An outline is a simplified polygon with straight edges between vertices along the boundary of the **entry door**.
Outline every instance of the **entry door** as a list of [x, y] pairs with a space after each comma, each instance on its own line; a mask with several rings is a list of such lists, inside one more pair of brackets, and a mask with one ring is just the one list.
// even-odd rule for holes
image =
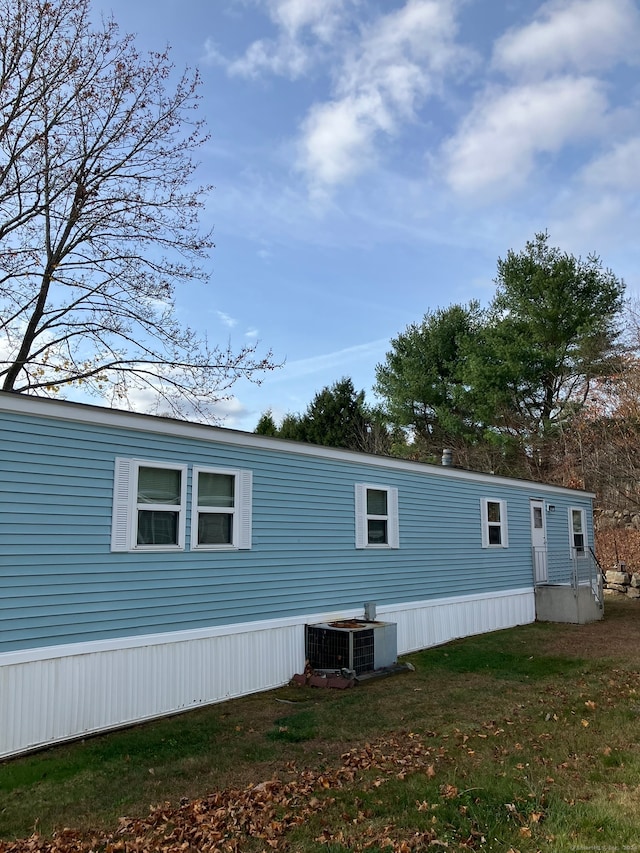
[[548, 579], [548, 571], [547, 548], [545, 524], [544, 501], [540, 500], [530, 500], [532, 550], [533, 558], [535, 583], [538, 584], [546, 583]]

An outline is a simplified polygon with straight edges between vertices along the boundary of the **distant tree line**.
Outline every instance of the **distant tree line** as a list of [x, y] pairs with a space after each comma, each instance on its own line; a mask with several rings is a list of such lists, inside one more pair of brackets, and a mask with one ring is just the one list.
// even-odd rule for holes
[[328, 446], [388, 455], [392, 452], [392, 434], [382, 409], [366, 405], [364, 391], [357, 392], [350, 378], [343, 378], [331, 386], [327, 386], [317, 393], [303, 414], [287, 414], [278, 428], [270, 411], [263, 414], [256, 428], [255, 433]]

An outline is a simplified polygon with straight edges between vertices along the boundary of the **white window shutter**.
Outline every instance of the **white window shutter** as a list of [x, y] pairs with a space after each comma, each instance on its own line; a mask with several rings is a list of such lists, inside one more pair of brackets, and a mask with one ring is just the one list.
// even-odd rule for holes
[[507, 548], [509, 544], [508, 539], [508, 528], [507, 505], [506, 501], [502, 500], [500, 502], [501, 535], [502, 533], [502, 547]]
[[482, 547], [487, 548], [489, 544], [488, 527], [488, 518], [487, 499], [481, 497], [480, 501], [481, 515], [481, 527]]
[[364, 549], [367, 545], [367, 529], [366, 506], [366, 486], [363, 484], [355, 484], [355, 547], [358, 549]]
[[238, 548], [244, 550], [249, 550], [252, 546], [252, 470], [242, 470], [238, 472], [239, 498], [239, 505], [237, 511], [239, 515], [238, 520], [239, 524], [238, 531]]
[[394, 487], [388, 489], [387, 495], [388, 507], [388, 543], [391, 548], [399, 549], [399, 521], [398, 498], [398, 489]]
[[131, 483], [135, 467], [132, 460], [123, 458], [116, 458], [115, 463], [112, 520], [111, 543], [111, 551], [130, 551], [131, 498], [131, 491], [135, 486]]

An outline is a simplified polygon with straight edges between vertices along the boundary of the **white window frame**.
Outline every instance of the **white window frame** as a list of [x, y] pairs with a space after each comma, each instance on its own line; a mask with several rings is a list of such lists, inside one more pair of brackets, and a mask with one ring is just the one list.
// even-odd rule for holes
[[[116, 458], [115, 467], [111, 546], [111, 551], [150, 551], [154, 552], [181, 551], [185, 549], [186, 511], [187, 503], [187, 481], [188, 469], [187, 465], [151, 460]], [[139, 505], [137, 500], [138, 490], [138, 473], [140, 469], [149, 467], [179, 471], [181, 475], [180, 505], [147, 504]], [[177, 537], [178, 541], [174, 544], [146, 545], [137, 543], [138, 518], [138, 509], [178, 512]]]
[[[360, 549], [371, 549], [375, 550], [396, 549], [400, 547], [399, 538], [398, 488], [378, 484], [364, 483], [355, 483], [355, 548]], [[387, 512], [386, 516], [372, 515], [367, 514], [367, 490], [383, 491], [387, 494]], [[387, 542], [379, 544], [368, 543], [368, 520], [385, 520], [387, 524]]]
[[[583, 558], [587, 557], [589, 547], [586, 522], [586, 513], [585, 509], [581, 507], [572, 506], [568, 508], [568, 517], [569, 537], [571, 553], [578, 558]], [[579, 513], [581, 518], [581, 532], [583, 539], [582, 551], [575, 545], [575, 535], [573, 527], [573, 512]]]
[[[192, 481], [191, 530], [191, 549], [199, 551], [242, 550], [247, 550], [251, 548], [252, 509], [252, 471], [248, 470], [204, 467], [194, 466]], [[234, 507], [198, 507], [198, 481], [200, 473], [219, 474], [234, 477]], [[198, 544], [198, 522], [200, 513], [225, 513], [233, 515], [232, 528], [232, 542], [219, 544]]]
[[[495, 549], [509, 547], [508, 538], [508, 527], [507, 504], [506, 500], [492, 497], [483, 497], [481, 500], [481, 519], [482, 541], [482, 548]], [[499, 504], [499, 510], [500, 522], [495, 522], [489, 521], [489, 504]], [[500, 531], [500, 543], [491, 543], [489, 530], [493, 527], [499, 527]]]

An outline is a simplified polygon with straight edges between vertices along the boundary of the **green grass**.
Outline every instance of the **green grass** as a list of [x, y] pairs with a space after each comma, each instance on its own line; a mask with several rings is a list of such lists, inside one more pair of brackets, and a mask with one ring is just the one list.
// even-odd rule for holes
[[268, 849], [316, 851], [437, 849], [509, 851], [553, 853], [581, 849], [637, 849], [640, 832], [640, 681], [630, 640], [628, 655], [603, 659], [609, 632], [635, 631], [640, 605], [632, 601], [607, 604], [607, 618], [598, 627], [531, 625], [456, 642], [409, 656], [416, 671], [341, 691], [288, 688], [249, 697], [0, 763], [0, 838], [16, 839], [37, 831], [46, 837], [65, 825], [108, 838], [123, 815], [145, 820], [151, 804], [171, 802], [167, 816], [135, 829], [165, 838], [193, 820], [183, 811], [211, 793], [230, 791], [227, 809], [251, 807], [252, 785], [275, 779], [292, 786], [272, 808], [267, 800], [251, 818], [243, 814], [229, 824], [230, 842], [248, 853], [267, 850], [258, 830], [247, 831], [261, 815], [269, 814], [274, 834]]
[[522, 643], [519, 651], [504, 651], [501, 642], [493, 635], [475, 638], [473, 645], [464, 640], [449, 644], [445, 647], [425, 651], [415, 656], [414, 664], [423, 671], [434, 670], [444, 670], [457, 673], [477, 673], [490, 675], [498, 679], [511, 680], [537, 680], [557, 675], [567, 675], [580, 669], [584, 664], [579, 659], [544, 655], [527, 654], [526, 644]]
[[287, 716], [277, 719], [273, 730], [267, 733], [267, 737], [272, 740], [297, 743], [314, 739], [317, 734], [317, 728], [316, 713], [312, 710], [304, 710], [293, 715]]

